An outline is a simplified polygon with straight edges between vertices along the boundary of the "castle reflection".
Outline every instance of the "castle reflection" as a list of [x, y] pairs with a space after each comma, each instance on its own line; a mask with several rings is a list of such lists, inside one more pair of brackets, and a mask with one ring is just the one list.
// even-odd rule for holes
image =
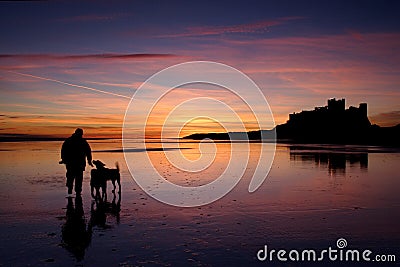
[[327, 169], [330, 175], [341, 174], [346, 174], [346, 168], [359, 168], [362, 170], [368, 170], [368, 152], [339, 152], [319, 150], [305, 150], [299, 149], [295, 147], [290, 147], [290, 160], [293, 161], [310, 162], [314, 162], [315, 166], [322, 168]]

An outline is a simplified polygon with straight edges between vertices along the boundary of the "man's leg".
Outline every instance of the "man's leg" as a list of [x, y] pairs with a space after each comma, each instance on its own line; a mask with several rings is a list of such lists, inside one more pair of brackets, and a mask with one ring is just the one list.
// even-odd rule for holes
[[76, 194], [80, 194], [82, 190], [83, 175], [83, 171], [79, 170], [77, 170], [75, 178], [75, 190]]
[[68, 189], [68, 194], [72, 194], [73, 184], [75, 176], [73, 169], [71, 167], [67, 166], [66, 179], [67, 177], [66, 185]]

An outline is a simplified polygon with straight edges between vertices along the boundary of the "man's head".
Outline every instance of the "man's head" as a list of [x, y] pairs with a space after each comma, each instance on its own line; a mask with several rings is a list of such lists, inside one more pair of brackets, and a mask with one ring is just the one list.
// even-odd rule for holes
[[74, 135], [80, 137], [84, 136], [83, 135], [83, 130], [81, 128], [77, 128], [75, 131]]

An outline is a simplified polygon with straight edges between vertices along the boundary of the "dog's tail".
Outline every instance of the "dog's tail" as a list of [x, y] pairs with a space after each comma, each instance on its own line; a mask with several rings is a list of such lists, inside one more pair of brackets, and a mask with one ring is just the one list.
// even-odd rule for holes
[[120, 170], [118, 162], [115, 163], [116, 168], [118, 171], [119, 173]]

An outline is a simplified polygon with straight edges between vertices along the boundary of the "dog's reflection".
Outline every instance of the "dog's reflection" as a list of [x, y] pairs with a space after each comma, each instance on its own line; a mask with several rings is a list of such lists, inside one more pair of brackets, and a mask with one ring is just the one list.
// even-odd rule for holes
[[105, 229], [112, 227], [107, 224], [107, 215], [110, 215], [115, 218], [117, 224], [121, 223], [120, 222], [121, 199], [121, 192], [118, 192], [118, 200], [115, 193], [113, 191], [113, 197], [112, 202], [107, 201], [107, 197], [103, 198], [97, 198], [92, 202], [91, 207], [91, 214], [90, 218], [89, 227], [92, 228], [96, 226], [100, 228]]
[[87, 227], [83, 209], [82, 198], [80, 195], [77, 195], [75, 199], [75, 204], [73, 201], [73, 197], [68, 197], [68, 200], [66, 212], [66, 221], [62, 228], [62, 237], [63, 247], [73, 254], [78, 261], [81, 261], [84, 257], [86, 248], [90, 245], [92, 236], [92, 232], [90, 227]]

